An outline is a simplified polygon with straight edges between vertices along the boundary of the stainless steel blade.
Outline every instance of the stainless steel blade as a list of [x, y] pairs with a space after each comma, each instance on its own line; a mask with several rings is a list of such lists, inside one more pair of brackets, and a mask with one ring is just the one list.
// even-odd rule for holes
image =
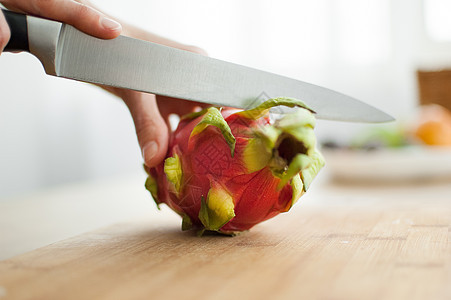
[[343, 94], [321, 87], [278, 75], [180, 50], [123, 36], [110, 40], [100, 40], [82, 33], [68, 25], [63, 25], [57, 47], [55, 65], [56, 75], [77, 80], [125, 88], [222, 106], [248, 108], [257, 105], [258, 98], [263, 92], [271, 97], [292, 97], [302, 100], [315, 110], [318, 118], [334, 120], [361, 122], [384, 122], [394, 120], [391, 116], [371, 106]]

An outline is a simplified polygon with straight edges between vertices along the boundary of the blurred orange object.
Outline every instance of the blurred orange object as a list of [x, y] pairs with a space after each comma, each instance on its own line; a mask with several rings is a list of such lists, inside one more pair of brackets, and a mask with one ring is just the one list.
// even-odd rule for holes
[[435, 104], [428, 104], [420, 107], [420, 111], [418, 121], [417, 119], [416, 127], [413, 132], [415, 136], [423, 142], [428, 145], [447, 146], [451, 146], [451, 112], [447, 109], [439, 105]]

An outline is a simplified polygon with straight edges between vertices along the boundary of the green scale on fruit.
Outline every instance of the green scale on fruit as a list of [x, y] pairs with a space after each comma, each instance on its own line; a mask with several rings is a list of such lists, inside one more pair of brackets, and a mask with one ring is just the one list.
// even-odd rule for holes
[[[146, 182], [146, 187], [151, 193], [157, 204], [165, 203], [182, 217], [182, 230], [197, 229], [202, 233], [206, 231], [213, 231], [232, 235], [249, 229], [255, 225], [290, 209], [293, 205], [307, 190], [317, 174], [324, 165], [324, 158], [316, 147], [316, 138], [314, 133], [315, 121], [314, 112], [301, 101], [290, 98], [273, 98], [252, 109], [241, 111], [234, 109], [212, 107], [184, 116], [171, 136], [167, 158], [157, 167], [146, 170], [149, 176]], [[293, 113], [289, 113], [274, 121], [270, 117], [270, 109], [277, 106], [298, 107]]]

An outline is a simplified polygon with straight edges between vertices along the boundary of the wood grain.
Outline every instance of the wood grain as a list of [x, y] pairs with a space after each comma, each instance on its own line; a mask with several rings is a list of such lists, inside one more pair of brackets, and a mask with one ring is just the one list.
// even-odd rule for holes
[[402, 190], [390, 187], [348, 191], [342, 188], [329, 189], [326, 194], [316, 198], [308, 197], [290, 212], [256, 227], [250, 231], [234, 238], [219, 236], [196, 237], [193, 233], [180, 231], [178, 222], [170, 221], [157, 224], [151, 220], [118, 224], [62, 241], [11, 259], [0, 262], [0, 285], [3, 295], [2, 299], [256, 299], [451, 299], [451, 199], [450, 194], [434, 198], [435, 187], [426, 190], [415, 187]]

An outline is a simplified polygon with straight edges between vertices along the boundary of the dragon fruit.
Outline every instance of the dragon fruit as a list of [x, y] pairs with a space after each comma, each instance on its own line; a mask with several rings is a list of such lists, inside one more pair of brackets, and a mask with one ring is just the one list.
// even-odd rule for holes
[[[211, 107], [182, 117], [177, 128], [171, 135], [167, 156], [164, 162], [154, 168], [146, 168], [148, 175], [145, 186], [150, 192], [157, 205], [164, 203], [182, 217], [182, 230], [199, 229], [200, 235], [206, 230], [232, 235], [249, 229], [255, 225], [290, 209], [293, 205], [308, 189], [312, 181], [324, 164], [323, 157], [316, 147], [316, 138], [313, 131], [315, 124], [314, 112], [301, 101], [289, 98], [273, 98], [250, 110], [241, 110]], [[295, 111], [275, 120], [270, 116], [269, 109], [276, 106], [299, 107]]]

